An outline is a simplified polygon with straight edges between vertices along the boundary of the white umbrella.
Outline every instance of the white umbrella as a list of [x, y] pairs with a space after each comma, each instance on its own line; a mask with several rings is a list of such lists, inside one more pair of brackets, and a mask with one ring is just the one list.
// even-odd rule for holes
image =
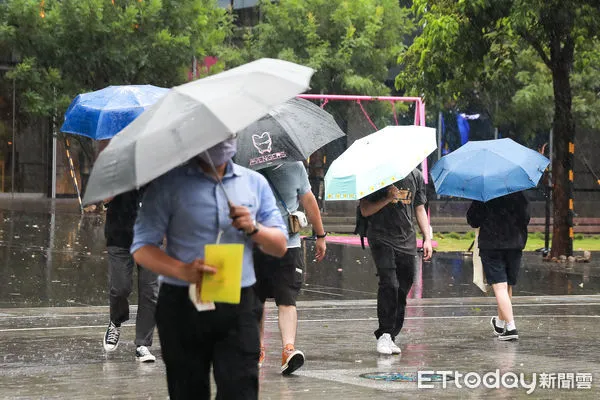
[[272, 59], [261, 59], [230, 70], [173, 88], [160, 100], [145, 111], [112, 139], [110, 144], [99, 156], [91, 173], [84, 199], [85, 204], [93, 203], [142, 186], [220, 142], [228, 138], [269, 112], [271, 108], [288, 100], [307, 89], [314, 70], [310, 68], [285, 61]]
[[419, 126], [389, 126], [356, 141], [338, 158], [331, 165], [325, 177], [325, 200], [356, 200], [366, 196], [405, 177], [436, 148], [435, 129]]

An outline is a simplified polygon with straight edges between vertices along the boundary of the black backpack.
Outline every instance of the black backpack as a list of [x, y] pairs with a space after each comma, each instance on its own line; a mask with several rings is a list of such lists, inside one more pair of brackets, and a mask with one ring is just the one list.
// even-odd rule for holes
[[360, 237], [362, 249], [365, 249], [364, 238], [366, 237], [368, 228], [369, 218], [363, 216], [360, 209], [360, 205], [358, 205], [356, 209], [356, 223], [355, 228], [353, 233], [359, 235]]

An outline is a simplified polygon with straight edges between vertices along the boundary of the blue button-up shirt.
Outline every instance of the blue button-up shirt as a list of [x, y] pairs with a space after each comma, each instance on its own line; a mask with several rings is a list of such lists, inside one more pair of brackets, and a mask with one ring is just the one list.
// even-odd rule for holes
[[[146, 245], [156, 246], [166, 235], [167, 241], [166, 254], [185, 263], [204, 258], [204, 245], [215, 243], [221, 231], [220, 243], [240, 243], [245, 245], [242, 272], [242, 287], [248, 287], [256, 283], [252, 253], [253, 241], [242, 232], [235, 229], [229, 216], [229, 207], [225, 195], [214, 178], [204, 173], [195, 161], [190, 161], [155, 180], [147, 187], [134, 228], [134, 237], [131, 254]], [[260, 174], [230, 162], [227, 167], [222, 181], [233, 204], [247, 207], [256, 221], [265, 226], [278, 228], [287, 235], [287, 229], [276, 203], [274, 196], [265, 178]], [[187, 282], [165, 276], [161, 278], [164, 282], [180, 286], [188, 286]]]

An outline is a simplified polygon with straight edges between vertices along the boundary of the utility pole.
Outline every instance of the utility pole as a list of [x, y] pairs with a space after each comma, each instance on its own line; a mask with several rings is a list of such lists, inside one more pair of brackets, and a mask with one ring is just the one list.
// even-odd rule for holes
[[551, 128], [549, 138], [549, 155], [550, 163], [548, 167], [547, 174], [547, 179], [545, 209], [545, 244], [542, 253], [544, 257], [548, 256], [550, 249], [550, 224], [551, 212], [552, 190], [552, 177], [551, 170], [552, 172], [553, 149], [553, 131]]
[[52, 142], [52, 179], [51, 197], [54, 201], [56, 198], [57, 160], [57, 136], [56, 125], [57, 127], [56, 120], [57, 116], [56, 97], [56, 90], [55, 86], [53, 90], [54, 92], [54, 106], [52, 122], [52, 133], [53, 137]]
[[11, 172], [11, 193], [14, 198], [15, 186], [15, 164], [16, 166], [15, 160], [16, 154], [15, 150], [16, 144], [15, 140], [16, 124], [16, 81], [17, 80], [13, 79], [13, 96], [12, 123], [12, 141]]

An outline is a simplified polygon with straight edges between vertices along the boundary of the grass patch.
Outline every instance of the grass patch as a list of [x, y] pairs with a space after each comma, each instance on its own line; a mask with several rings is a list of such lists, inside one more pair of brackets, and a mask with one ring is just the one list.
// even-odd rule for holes
[[463, 239], [470, 240], [474, 240], [475, 236], [475, 232], [473, 231], [469, 231], [471, 232], [468, 232], [461, 237]]
[[[438, 243], [436, 250], [441, 252], [458, 251], [467, 251], [474, 239], [466, 237], [467, 235], [461, 236], [457, 234], [452, 235], [452, 234], [445, 235], [435, 234], [434, 238]], [[600, 238], [597, 234], [596, 236], [577, 234], [574, 238], [574, 242], [573, 247], [575, 251], [581, 251], [585, 250], [594, 251], [600, 251]], [[526, 251], [534, 251], [544, 247], [545, 243], [543, 234], [533, 233], [529, 235], [525, 250]]]
[[[474, 239], [475, 233], [472, 231], [462, 235], [456, 232], [444, 233], [434, 233], [433, 239], [439, 244], [435, 249], [440, 252], [446, 252], [467, 251]], [[590, 235], [576, 234], [574, 237], [574, 251], [581, 251], [585, 250], [594, 251], [600, 251], [600, 235]], [[538, 232], [529, 234], [525, 251], [534, 251], [544, 247], [545, 243], [544, 233]], [[339, 234], [330, 232], [331, 235], [340, 236], [358, 236], [350, 233], [343, 233]], [[300, 233], [304, 236], [309, 236], [313, 233], [309, 230], [305, 230]], [[420, 232], [417, 232], [417, 237], [420, 237]]]

